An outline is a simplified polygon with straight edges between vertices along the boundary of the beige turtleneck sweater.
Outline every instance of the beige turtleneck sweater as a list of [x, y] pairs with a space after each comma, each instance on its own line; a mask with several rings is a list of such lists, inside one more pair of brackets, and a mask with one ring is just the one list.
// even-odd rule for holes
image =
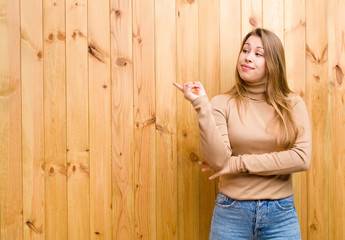
[[299, 133], [293, 147], [287, 150], [277, 151], [276, 137], [267, 130], [274, 115], [274, 108], [265, 101], [265, 83], [249, 84], [247, 111], [240, 105], [241, 119], [240, 119], [235, 100], [230, 95], [226, 94], [215, 96], [209, 103], [208, 96], [198, 97], [192, 103], [198, 115], [202, 155], [207, 162], [214, 168], [219, 169], [228, 164], [231, 174], [219, 176], [219, 188], [222, 193], [234, 199], [241, 200], [276, 199], [284, 198], [293, 194], [292, 179], [291, 173], [307, 170], [310, 164], [311, 152], [311, 132], [308, 114], [305, 104], [301, 97], [296, 94], [290, 94], [293, 114], [297, 125], [299, 129]]

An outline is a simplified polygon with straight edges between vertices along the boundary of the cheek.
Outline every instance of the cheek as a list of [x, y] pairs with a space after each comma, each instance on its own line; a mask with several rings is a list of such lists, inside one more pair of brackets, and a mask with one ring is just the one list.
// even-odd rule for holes
[[267, 70], [265, 61], [262, 61], [260, 65], [260, 67], [263, 73], [266, 74]]

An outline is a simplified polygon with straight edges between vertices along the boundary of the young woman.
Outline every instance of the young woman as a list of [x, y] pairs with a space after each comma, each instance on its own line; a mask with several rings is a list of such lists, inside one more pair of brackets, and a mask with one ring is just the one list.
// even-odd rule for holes
[[301, 239], [301, 235], [293, 198], [292, 173], [307, 170], [309, 166], [311, 155], [311, 129], [307, 110], [302, 98], [290, 90], [287, 83], [284, 50], [280, 40], [275, 34], [267, 30], [258, 28], [251, 32], [244, 38], [237, 62], [236, 83], [229, 93], [215, 96], [210, 102], [203, 87], [200, 82], [187, 82], [182, 86], [176, 83], [173, 84], [183, 92], [186, 99], [191, 102], [197, 113], [199, 123], [202, 154], [206, 162], [199, 163], [204, 167], [202, 171], [218, 170], [210, 179], [219, 178], [219, 192], [213, 214], [209, 239], [285, 239], [290, 240]]

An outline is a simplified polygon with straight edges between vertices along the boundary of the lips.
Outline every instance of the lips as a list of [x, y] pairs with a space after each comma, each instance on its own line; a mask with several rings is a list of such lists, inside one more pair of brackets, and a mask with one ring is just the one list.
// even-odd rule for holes
[[241, 65], [241, 68], [244, 70], [250, 70], [255, 69], [249, 66], [244, 64], [245, 65]]

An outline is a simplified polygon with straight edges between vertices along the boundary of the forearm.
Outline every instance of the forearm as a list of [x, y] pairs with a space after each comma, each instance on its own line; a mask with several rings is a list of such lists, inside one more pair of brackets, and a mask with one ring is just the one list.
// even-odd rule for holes
[[201, 148], [203, 157], [213, 168], [217, 169], [221, 169], [227, 163], [231, 156], [231, 149], [228, 137], [226, 126], [226, 122], [225, 118], [221, 121], [216, 121], [211, 104], [208, 100], [207, 95], [199, 98], [192, 102], [193, 106], [197, 112], [200, 132], [200, 136]]
[[228, 162], [228, 166], [232, 174], [246, 172], [253, 174], [262, 175], [277, 175], [290, 174], [296, 172], [305, 171], [309, 168], [311, 151], [307, 147], [307, 151], [300, 149], [293, 148], [286, 151], [276, 152], [264, 154], [255, 155], [255, 154], [250, 155], [246, 155], [232, 156]]

